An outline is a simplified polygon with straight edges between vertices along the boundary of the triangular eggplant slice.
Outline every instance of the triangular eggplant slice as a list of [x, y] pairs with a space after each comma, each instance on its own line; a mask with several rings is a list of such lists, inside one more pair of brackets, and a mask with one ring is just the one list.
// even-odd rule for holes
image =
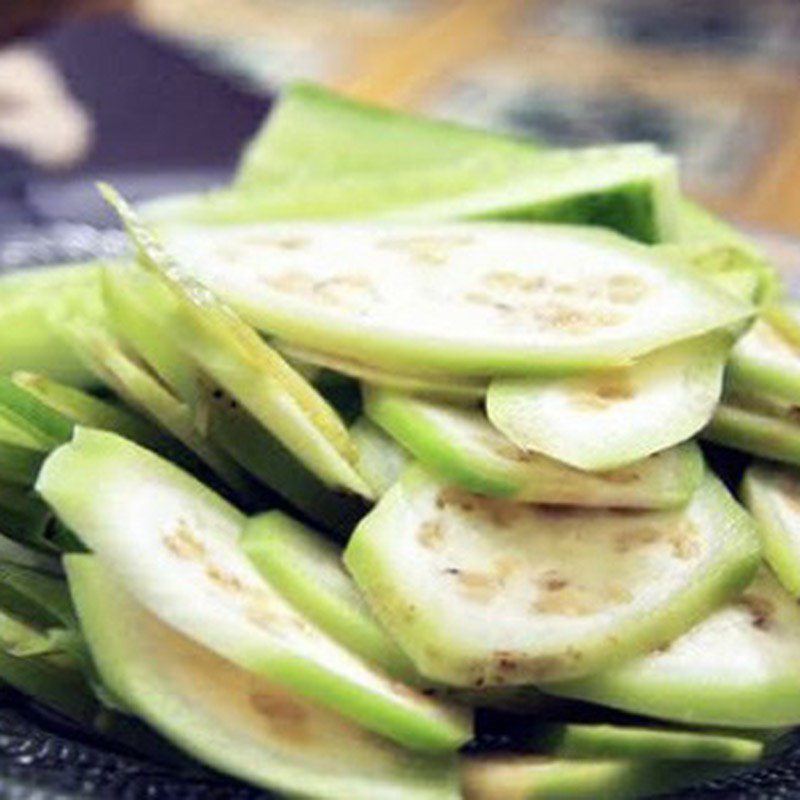
[[635, 512], [529, 505], [472, 494], [439, 481], [419, 467], [412, 467], [356, 528], [345, 553], [345, 563], [379, 620], [427, 678], [454, 686], [525, 685], [586, 675], [648, 650], [679, 635], [742, 589], [750, 580], [759, 560], [759, 542], [753, 521], [712, 475], [708, 475], [683, 511]]
[[298, 796], [335, 800], [456, 800], [459, 796], [452, 758], [430, 758], [408, 752], [280, 686], [259, 678], [204, 648], [164, 624], [131, 597], [93, 556], [79, 556], [66, 559], [70, 584], [91, 651], [104, 682], [141, 717], [180, 748], [217, 769], [261, 787]]
[[588, 700], [623, 710], [694, 725], [718, 725], [745, 728], [764, 728], [800, 724], [800, 675], [796, 666], [800, 660], [800, 610], [795, 600], [778, 582], [768, 570], [763, 569], [752, 584], [742, 595], [673, 642], [667, 642], [659, 650], [611, 670], [569, 683], [546, 686], [547, 691], [564, 696]]
[[350, 432], [359, 453], [359, 469], [373, 490], [375, 497], [381, 497], [396, 482], [413, 459], [410, 453], [363, 415], [351, 425]]
[[608, 472], [587, 472], [575, 469], [545, 456], [519, 448], [490, 424], [483, 411], [446, 405], [395, 392], [372, 389], [365, 391], [365, 413], [406, 448], [422, 463], [445, 479], [476, 493], [525, 501], [551, 504], [627, 508], [668, 508], [685, 504], [701, 482], [703, 474], [702, 456], [696, 444], [688, 443], [661, 452], [633, 465]]
[[416, 749], [455, 750], [471, 737], [470, 718], [395, 681], [333, 641], [282, 598], [250, 564], [238, 541], [246, 520], [240, 512], [194, 478], [151, 453], [113, 434], [78, 428], [72, 442], [56, 450], [46, 461], [36, 488], [60, 517], [130, 593], [167, 623], [245, 669], [331, 707], [368, 728]]
[[724, 774], [727, 770], [719, 764], [681, 764], [679, 768], [672, 762], [617, 760], [575, 760], [538, 756], [514, 755], [490, 755], [465, 759], [462, 775], [462, 789], [465, 800], [526, 800], [534, 798], [562, 798], [572, 800], [629, 800], [654, 795]]
[[287, 342], [372, 364], [387, 371], [462, 373], [468, 375], [548, 373], [617, 366], [654, 349], [746, 319], [752, 308], [656, 251], [606, 231], [560, 225], [444, 224], [407, 225], [298, 223], [217, 228], [171, 228], [165, 240], [181, 269], [192, 275], [229, 303], [256, 328]]
[[[162, 283], [159, 289], [168, 291], [170, 303], [158, 304], [174, 335], [189, 357], [218, 384], [242, 405], [312, 472], [330, 486], [369, 496], [370, 490], [355, 468], [357, 453], [342, 421], [325, 399], [248, 325], [209, 291], [177, 265], [139, 220], [131, 208], [110, 187], [103, 187], [103, 194], [120, 215], [137, 248], [140, 266]], [[161, 293], [154, 293], [151, 297], [157, 301]]]
[[274, 511], [254, 517], [248, 521], [241, 538], [243, 549], [260, 573], [294, 606], [335, 639], [363, 658], [379, 666], [391, 675], [408, 682], [419, 682], [419, 677], [408, 658], [391, 639], [372, 614], [352, 579], [344, 569], [341, 549], [323, 536], [280, 512]]
[[724, 366], [731, 345], [726, 334], [716, 334], [672, 346], [646, 356], [630, 367], [567, 378], [533, 379], [496, 379], [490, 384], [486, 404], [488, 416], [493, 425], [521, 449], [540, 453], [582, 470], [608, 470], [629, 465], [689, 439], [706, 425], [712, 417], [722, 394]]
[[747, 470], [742, 486], [742, 498], [759, 524], [764, 546], [764, 557], [786, 590], [800, 599], [800, 474], [794, 470], [765, 463], [756, 463]]

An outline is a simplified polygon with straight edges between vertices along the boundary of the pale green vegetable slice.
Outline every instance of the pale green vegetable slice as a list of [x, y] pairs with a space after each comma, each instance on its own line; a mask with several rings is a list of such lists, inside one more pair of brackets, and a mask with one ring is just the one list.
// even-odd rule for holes
[[332, 708], [375, 731], [416, 749], [455, 750], [471, 737], [469, 717], [398, 683], [333, 641], [284, 600], [253, 568], [237, 542], [246, 520], [241, 513], [194, 478], [142, 448], [110, 433], [78, 428], [74, 440], [48, 456], [36, 488], [66, 524], [75, 531], [115, 578], [144, 605], [168, 624], [241, 667]]
[[743, 320], [751, 314], [751, 307], [654, 250], [609, 232], [567, 226], [482, 224], [410, 225], [296, 223], [212, 228], [181, 227], [169, 230], [166, 241], [178, 264], [221, 296], [257, 328], [293, 344], [324, 351], [379, 366], [383, 370], [428, 371], [479, 375], [562, 371], [621, 365], [653, 349]]
[[63, 578], [9, 562], [0, 561], [0, 606], [5, 611], [24, 623], [43, 629], [57, 627], [73, 629], [76, 625], [76, 620], [66, 585]]
[[573, 377], [541, 379], [532, 378], [496, 379], [490, 384], [486, 403], [487, 413], [492, 424], [522, 450], [538, 452], [581, 470], [607, 470], [628, 465], [689, 439], [710, 421], [722, 393], [724, 365], [731, 344], [725, 334], [718, 334], [677, 344], [646, 356], [630, 367]]
[[673, 762], [614, 760], [574, 760], [537, 756], [515, 755], [490, 755], [466, 759], [463, 767], [462, 786], [465, 800], [628, 800], [653, 795], [706, 779], [719, 776], [726, 771], [720, 765], [698, 764], [682, 764], [678, 770]]
[[280, 343], [275, 347], [293, 363], [298, 363], [326, 369], [351, 377], [368, 385], [393, 389], [454, 402], [467, 402], [481, 399], [486, 395], [488, 380], [479, 378], [461, 377], [437, 373], [417, 374], [383, 370], [376, 366], [292, 345]]
[[71, 421], [28, 392], [17, 386], [8, 376], [0, 376], [0, 416], [11, 430], [19, 430], [28, 441], [22, 443], [31, 448], [46, 451], [70, 438], [72, 430]]
[[381, 497], [399, 478], [412, 459], [411, 455], [378, 427], [365, 417], [359, 417], [350, 428], [351, 436], [356, 444], [359, 454], [359, 470], [370, 485], [376, 497]]
[[800, 476], [795, 471], [764, 463], [756, 463], [747, 470], [742, 486], [742, 498], [758, 522], [763, 541], [764, 557], [786, 590], [796, 597], [800, 597]]
[[98, 377], [127, 403], [149, 417], [174, 437], [240, 496], [246, 496], [251, 488], [243, 471], [227, 454], [205, 439], [195, 426], [193, 410], [177, 398], [142, 364], [122, 349], [117, 341], [103, 329], [76, 320], [68, 324], [69, 334], [77, 351]]
[[259, 572], [293, 605], [321, 628], [356, 654], [379, 666], [396, 678], [410, 682], [418, 681], [418, 676], [409, 660], [375, 619], [343, 565], [341, 549], [319, 534], [282, 513], [274, 511], [253, 518], [247, 524], [241, 537], [244, 550]]
[[0, 441], [0, 482], [21, 486], [29, 486], [33, 484], [46, 452], [40, 450]]
[[768, 395], [792, 401], [800, 402], [800, 348], [766, 320], [760, 318], [734, 346], [727, 368], [726, 377], [727, 385], [734, 391]]
[[372, 389], [365, 392], [365, 413], [425, 465], [453, 483], [479, 494], [552, 504], [587, 506], [639, 508], [667, 508], [685, 504], [701, 482], [703, 473], [702, 457], [695, 443], [688, 443], [661, 452], [633, 465], [608, 472], [591, 473], [578, 470], [542, 455], [519, 448], [493, 427], [480, 410], [450, 406], [399, 393]]
[[795, 600], [765, 568], [740, 597], [716, 612], [677, 640], [665, 643], [659, 650], [614, 669], [573, 682], [547, 685], [546, 690], [565, 696], [588, 700], [624, 710], [695, 725], [719, 725], [744, 728], [763, 728], [798, 724], [800, 720], [800, 678], [796, 667], [800, 656], [800, 609]]
[[96, 318], [102, 315], [102, 305], [98, 292], [100, 265], [95, 262], [30, 269], [0, 277], [0, 374], [20, 370], [43, 371], [55, 378], [80, 386], [96, 385], [95, 377], [75, 355], [59, 334], [58, 321], [67, 314], [75, 313]]
[[758, 761], [764, 753], [765, 743], [760, 739], [733, 732], [697, 730], [651, 726], [574, 723], [561, 723], [536, 725], [529, 736], [525, 736], [526, 747], [567, 758], [698, 761], [748, 763]]
[[430, 758], [403, 750], [282, 687], [245, 671], [167, 626], [133, 599], [92, 556], [80, 556], [67, 559], [67, 570], [81, 622], [100, 673], [111, 690], [126, 700], [137, 714], [182, 749], [208, 765], [261, 787], [299, 796], [333, 800], [456, 800], [459, 796], [451, 758]]
[[329, 485], [369, 497], [369, 489], [354, 467], [358, 455], [343, 423], [334, 410], [317, 391], [230, 309], [216, 299], [213, 294], [178, 267], [138, 219], [130, 207], [108, 187], [103, 187], [104, 195], [119, 213], [137, 248], [141, 265], [152, 275], [157, 276], [170, 295], [171, 304], [159, 305], [159, 312], [167, 315], [173, 335], [193, 360], [224, 389], [236, 399], [312, 472]]
[[702, 433], [703, 439], [764, 458], [800, 466], [800, 427], [795, 406], [773, 398], [749, 396], [738, 394], [726, 397], [716, 411], [712, 420]]
[[759, 542], [753, 521], [710, 473], [685, 509], [679, 511], [635, 512], [528, 505], [472, 494], [441, 482], [414, 466], [379, 502], [358, 526], [345, 551], [345, 563], [375, 614], [425, 677], [457, 686], [522, 685], [585, 675], [638, 654], [681, 634], [748, 584], [758, 563]]

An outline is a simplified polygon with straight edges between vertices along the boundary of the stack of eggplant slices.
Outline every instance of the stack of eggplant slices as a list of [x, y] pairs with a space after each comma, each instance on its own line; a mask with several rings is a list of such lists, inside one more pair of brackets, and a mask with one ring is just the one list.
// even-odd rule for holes
[[800, 721], [800, 313], [757, 245], [680, 194], [674, 158], [645, 143], [556, 150], [535, 143], [366, 106], [305, 84], [290, 88], [243, 154], [234, 181], [208, 194], [163, 198], [134, 210], [109, 186], [98, 187], [124, 223], [131, 246], [121, 261], [49, 266], [3, 277], [0, 287], [0, 678], [100, 738], [189, 774], [214, 770], [284, 796], [340, 800], [496, 800], [645, 797], [743, 770], [780, 753], [788, 729]]

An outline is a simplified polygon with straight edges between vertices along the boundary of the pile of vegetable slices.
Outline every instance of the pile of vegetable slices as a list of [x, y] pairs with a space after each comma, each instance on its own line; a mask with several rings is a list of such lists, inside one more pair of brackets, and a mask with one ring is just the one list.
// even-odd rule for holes
[[56, 266], [0, 280], [0, 678], [38, 701], [127, 747], [186, 766], [187, 758], [280, 794], [337, 800], [416, 800], [642, 797], [737, 770], [779, 750], [782, 732], [800, 721], [800, 473], [800, 308], [784, 298], [778, 276], [751, 242], [680, 195], [673, 159], [644, 144], [553, 152], [527, 142], [366, 107], [307, 85], [291, 89], [246, 151], [234, 183], [209, 195], [169, 198], [134, 211], [109, 186], [101, 188], [131, 236], [131, 257], [119, 263]]

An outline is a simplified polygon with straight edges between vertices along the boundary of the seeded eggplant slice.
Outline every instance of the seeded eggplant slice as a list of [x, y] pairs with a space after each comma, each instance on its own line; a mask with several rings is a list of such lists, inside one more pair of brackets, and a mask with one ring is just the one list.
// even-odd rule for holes
[[591, 759], [669, 760], [747, 763], [758, 761], [764, 753], [765, 743], [762, 739], [732, 732], [699, 730], [652, 726], [573, 723], [538, 724], [525, 739], [526, 748], [566, 758]]
[[377, 366], [386, 371], [462, 373], [470, 375], [537, 373], [617, 366], [656, 348], [746, 319], [752, 308], [655, 251], [607, 231], [553, 225], [407, 225], [298, 223], [211, 228], [171, 228], [166, 240], [180, 267], [207, 285], [259, 329], [292, 344], [316, 350], [322, 341], [326, 352]]
[[800, 611], [795, 600], [765, 567], [752, 584], [740, 597], [716, 612], [676, 641], [665, 643], [660, 650], [611, 670], [578, 681], [546, 686], [547, 690], [563, 696], [585, 699], [620, 709], [695, 725], [719, 725], [743, 728], [766, 728], [800, 723], [800, 678], [796, 667], [800, 656]]
[[286, 344], [278, 344], [277, 349], [293, 363], [299, 363], [334, 371], [358, 380], [367, 385], [392, 389], [453, 402], [465, 402], [481, 400], [486, 394], [488, 381], [480, 378], [458, 377], [439, 373], [417, 374], [388, 371], [350, 359], [339, 357]]
[[369, 483], [376, 497], [381, 497], [398, 480], [405, 469], [412, 461], [411, 455], [381, 429], [365, 417], [359, 417], [349, 430], [359, 452], [359, 471]]
[[718, 764], [682, 764], [678, 770], [673, 762], [615, 760], [574, 760], [537, 756], [515, 755], [488, 755], [466, 759], [462, 770], [462, 788], [465, 800], [526, 800], [555, 798], [567, 800], [627, 800], [658, 794], [723, 774], [726, 770]]
[[356, 654], [377, 665], [396, 678], [412, 683], [420, 679], [410, 661], [392, 640], [373, 616], [343, 565], [340, 548], [316, 532], [277, 510], [253, 518], [247, 523], [242, 536], [242, 545], [245, 552], [258, 570], [289, 602], [332, 637]]
[[680, 634], [747, 585], [758, 563], [759, 542], [753, 521], [712, 475], [708, 475], [686, 508], [680, 511], [634, 512], [528, 505], [473, 494], [443, 483], [416, 465], [385, 495], [357, 527], [345, 552], [345, 563], [375, 614], [425, 677], [455, 686], [525, 685], [585, 675], [636, 655]]
[[758, 522], [763, 541], [764, 557], [786, 590], [796, 597], [800, 597], [800, 476], [796, 471], [764, 463], [756, 463], [747, 470], [742, 486], [743, 500]]
[[113, 434], [78, 428], [72, 442], [51, 453], [40, 474], [37, 489], [59, 516], [127, 590], [165, 622], [243, 668], [329, 706], [368, 728], [416, 749], [455, 750], [471, 737], [469, 717], [394, 681], [326, 636], [261, 578], [237, 543], [245, 522], [243, 515], [212, 491], [170, 463]]
[[137, 714], [183, 750], [215, 768], [267, 789], [298, 796], [335, 800], [457, 800], [459, 795], [451, 757], [428, 757], [403, 750], [281, 686], [255, 676], [181, 635], [137, 603], [92, 556], [72, 556], [67, 559], [68, 576], [83, 627], [102, 678], [114, 693], [124, 698]]
[[519, 448], [492, 426], [480, 410], [449, 406], [394, 392], [373, 389], [365, 391], [365, 412], [427, 467], [453, 483], [475, 493], [549, 504], [627, 508], [667, 508], [686, 504], [700, 483], [703, 475], [702, 457], [695, 443], [686, 443], [662, 452], [631, 466], [605, 473], [591, 473], [577, 470], [545, 456]]
[[496, 379], [490, 384], [486, 403], [488, 416], [493, 425], [522, 450], [538, 452], [581, 470], [608, 470], [628, 465], [687, 440], [709, 423], [722, 393], [724, 365], [730, 346], [727, 335], [717, 334], [669, 347], [647, 356], [632, 366], [611, 371], [566, 378], [534, 379]]
[[761, 457], [789, 464], [800, 466], [800, 426], [797, 415], [797, 407], [778, 399], [740, 394], [730, 394], [717, 409], [710, 423], [702, 432], [702, 437], [706, 440]]
[[357, 453], [344, 424], [334, 410], [318, 392], [229, 308], [223, 304], [204, 286], [197, 282], [176, 265], [124, 201], [109, 187], [103, 187], [104, 195], [120, 215], [137, 248], [141, 265], [149, 275], [159, 278], [162, 288], [169, 291], [171, 304], [159, 305], [159, 312], [165, 314], [175, 338], [194, 362], [242, 405], [312, 472], [331, 487], [341, 488], [369, 498], [370, 490], [355, 468]]

